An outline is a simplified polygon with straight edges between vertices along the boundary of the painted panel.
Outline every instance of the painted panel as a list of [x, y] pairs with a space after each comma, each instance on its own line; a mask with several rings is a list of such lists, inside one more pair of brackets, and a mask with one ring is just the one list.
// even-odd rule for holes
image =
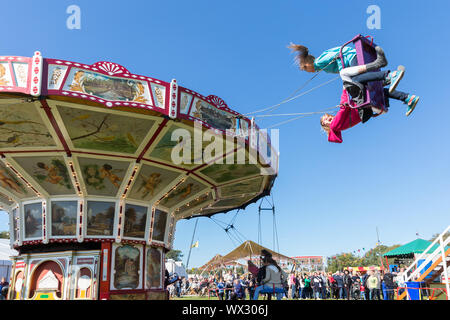
[[22, 182], [22, 181], [18, 179], [16, 175], [9, 169], [6, 166], [3, 162], [0, 162], [0, 186], [11, 192], [11, 193], [20, 198], [32, 197], [36, 195]]
[[223, 183], [237, 179], [240, 179], [254, 175], [259, 174], [260, 170], [258, 166], [253, 164], [213, 164], [199, 171], [213, 180], [218, 183]]
[[135, 182], [129, 194], [129, 198], [138, 200], [143, 201], [148, 201], [158, 194], [162, 190], [175, 179], [180, 175], [180, 173], [167, 170], [157, 167], [147, 165], [143, 165], [140, 170]]
[[253, 198], [255, 197], [255, 195], [251, 195], [249, 196], [232, 198], [228, 199], [224, 199], [217, 202], [213, 205], [213, 208], [220, 207], [237, 207], [242, 205], [249, 201]]
[[6, 205], [10, 206], [14, 204], [14, 201], [9, 197], [8, 196], [3, 194], [4, 193], [0, 193], [0, 202], [1, 202]]
[[205, 185], [192, 178], [188, 178], [188, 179], [175, 189], [168, 194], [160, 203], [163, 206], [167, 208], [171, 208], [179, 203], [184, 201], [188, 199], [194, 195], [208, 188], [209, 187]]
[[140, 283], [139, 279], [139, 275], [141, 266], [141, 253], [140, 246], [134, 245], [121, 245], [116, 247], [115, 251], [114, 264], [114, 273], [113, 284], [116, 289], [134, 289], [138, 288]]
[[155, 99], [154, 105], [158, 107], [163, 109], [165, 108], [166, 88], [166, 87], [159, 85], [153, 84], [152, 82], [151, 87], [152, 91], [154, 99]]
[[234, 115], [223, 110], [221, 110], [212, 105], [207, 103], [199, 98], [196, 98], [192, 106], [190, 113], [191, 116], [201, 120], [208, 124], [214, 128], [222, 130], [232, 129], [236, 129], [236, 118]]
[[56, 145], [52, 137], [33, 103], [3, 104], [2, 105], [0, 100], [0, 148], [23, 147], [41, 147], [43, 146], [52, 147]]
[[115, 202], [89, 201], [87, 203], [87, 230], [86, 232], [87, 236], [113, 236], [114, 229], [115, 207]]
[[158, 288], [162, 287], [161, 268], [161, 262], [162, 258], [161, 251], [156, 248], [151, 247], [147, 249], [146, 258], [146, 289], [154, 288]]
[[50, 90], [59, 90], [62, 84], [62, 82], [67, 71], [68, 67], [69, 66], [55, 65], [49, 65], [48, 68], [48, 79], [47, 88]]
[[213, 200], [212, 193], [210, 192], [207, 193], [202, 195], [193, 200], [188, 203], [184, 205], [178, 209], [177, 210], [178, 213], [183, 213], [183, 212], [191, 209], [207, 202]]
[[220, 188], [220, 193], [221, 197], [230, 197], [232, 196], [246, 194], [259, 192], [261, 189], [264, 178], [263, 176], [257, 178], [244, 181], [236, 183], [237, 184], [231, 184]]
[[9, 67], [9, 65], [7, 62], [4, 62], [0, 63], [0, 86], [13, 86], [13, 83]]
[[38, 238], [42, 237], [42, 202], [27, 204], [24, 205], [24, 224], [25, 238], [27, 239], [34, 238]]
[[147, 82], [129, 79], [122, 79], [110, 77], [94, 72], [76, 68], [72, 68], [64, 85], [63, 89], [69, 91], [78, 92], [95, 96], [110, 101], [116, 101], [137, 102], [147, 104], [152, 104], [150, 96]]
[[75, 190], [73, 186], [63, 157], [42, 157], [16, 157], [14, 159], [26, 172], [38, 182], [43, 189], [51, 195], [64, 195], [75, 194]]
[[115, 196], [119, 189], [129, 165], [129, 163], [121, 161], [117, 161], [89, 158], [78, 158], [84, 182], [89, 195], [110, 196]]
[[126, 238], [135, 238], [144, 239], [145, 236], [146, 226], [148, 207], [141, 206], [129, 204], [126, 204], [125, 209], [125, 215], [123, 237]]
[[76, 236], [77, 219], [78, 211], [78, 201], [51, 201], [51, 236]]
[[157, 241], [164, 242], [168, 213], [158, 209], [155, 209], [152, 236], [152, 240]]
[[190, 105], [193, 97], [192, 95], [184, 92], [181, 92], [180, 95], [180, 113], [185, 114], [187, 114], [189, 110]]
[[144, 119], [109, 113], [99, 112], [74, 108], [58, 106], [58, 110], [64, 123], [71, 140], [75, 148], [98, 150], [109, 151], [123, 153], [134, 154], [145, 137], [152, 128], [155, 122], [149, 119]]
[[28, 80], [28, 63], [25, 63], [16, 62], [12, 63], [14, 73], [16, 81], [16, 83], [18, 87], [27, 88]]

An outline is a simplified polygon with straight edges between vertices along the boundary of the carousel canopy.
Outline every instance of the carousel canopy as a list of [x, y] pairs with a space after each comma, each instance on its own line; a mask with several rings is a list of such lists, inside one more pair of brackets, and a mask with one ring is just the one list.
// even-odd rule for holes
[[[384, 254], [383, 256], [390, 257], [400, 256], [404, 255], [419, 254], [424, 252], [432, 243], [432, 242], [422, 239], [419, 238], [406, 244], [400, 247], [394, 249]], [[439, 245], [436, 245], [432, 247], [433, 251], [437, 249]]]
[[247, 240], [228, 254], [222, 257], [223, 261], [227, 262], [242, 259], [246, 259], [252, 257], [258, 256], [261, 254], [261, 250], [265, 249], [272, 254], [272, 257], [276, 260], [282, 260], [292, 262], [296, 261], [289, 257], [276, 252], [262, 246], [250, 240]]

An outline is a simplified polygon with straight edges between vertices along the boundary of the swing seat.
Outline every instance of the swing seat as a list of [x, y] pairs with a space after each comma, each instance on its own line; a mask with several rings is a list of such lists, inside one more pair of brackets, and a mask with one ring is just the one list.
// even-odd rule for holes
[[[343, 48], [352, 43], [354, 44], [356, 50], [357, 64], [362, 65], [375, 61], [377, 55], [375, 50], [376, 44], [373, 43], [373, 37], [369, 36], [365, 37], [359, 34], [342, 46], [340, 52], [340, 58], [343, 66], [345, 65], [342, 53]], [[385, 104], [385, 100], [383, 86], [383, 81], [374, 81], [367, 83], [366, 87], [365, 102], [355, 106], [352, 108], [372, 108], [373, 111], [379, 115], [388, 111], [388, 109]], [[372, 39], [369, 41], [369, 37]], [[349, 101], [351, 98], [349, 95]]]

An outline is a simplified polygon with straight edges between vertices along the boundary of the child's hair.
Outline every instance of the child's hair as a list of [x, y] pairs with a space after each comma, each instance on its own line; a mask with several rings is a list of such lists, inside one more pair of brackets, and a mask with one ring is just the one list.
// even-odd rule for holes
[[298, 66], [300, 67], [305, 64], [313, 64], [315, 59], [315, 57], [309, 54], [309, 50], [306, 46], [298, 45], [293, 43], [289, 43], [291, 44], [287, 47], [290, 49], [294, 52], [296, 53], [295, 60]]
[[322, 130], [328, 134], [329, 134], [330, 130], [330, 128], [329, 124], [325, 124], [323, 121], [323, 118], [327, 116], [332, 116], [332, 115], [325, 113], [320, 119], [320, 123]]

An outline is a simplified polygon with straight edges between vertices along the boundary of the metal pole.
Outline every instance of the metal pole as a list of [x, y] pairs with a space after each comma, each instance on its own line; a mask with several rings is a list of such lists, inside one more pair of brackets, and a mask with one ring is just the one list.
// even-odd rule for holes
[[188, 270], [188, 267], [191, 253], [192, 247], [193, 242], [197, 226], [198, 222], [198, 219], [196, 219], [196, 221], [195, 225], [194, 230], [191, 241], [190, 246], [189, 252], [186, 265], [186, 270]]

